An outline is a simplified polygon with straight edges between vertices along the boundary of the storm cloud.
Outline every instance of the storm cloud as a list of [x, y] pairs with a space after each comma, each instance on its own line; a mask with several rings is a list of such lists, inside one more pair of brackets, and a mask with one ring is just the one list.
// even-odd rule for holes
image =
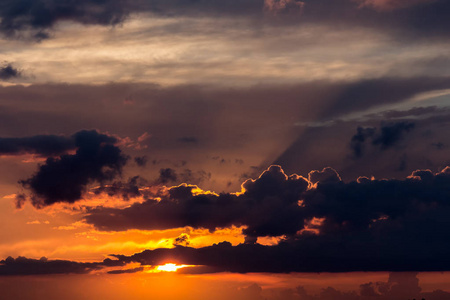
[[117, 139], [114, 137], [99, 133], [93, 130], [89, 131], [83, 130], [72, 135], [76, 149], [75, 154], [64, 154], [56, 158], [52, 157], [47, 158], [45, 164], [39, 166], [37, 171], [34, 175], [27, 179], [19, 181], [23, 186], [31, 191], [31, 198], [32, 204], [36, 207], [42, 207], [58, 202], [63, 202], [72, 203], [80, 199], [88, 184], [93, 183], [104, 183], [113, 179], [117, 176], [121, 174], [122, 169], [128, 159], [116, 145]]

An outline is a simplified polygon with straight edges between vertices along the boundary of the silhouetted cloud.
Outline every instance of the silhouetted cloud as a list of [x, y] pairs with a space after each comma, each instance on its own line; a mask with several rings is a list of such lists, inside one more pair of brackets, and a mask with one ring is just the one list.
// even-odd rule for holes
[[411, 122], [398, 122], [394, 123], [381, 125], [380, 132], [378, 132], [377, 128], [370, 128], [357, 127], [357, 133], [352, 137], [351, 141], [350, 146], [353, 152], [354, 157], [358, 158], [363, 156], [366, 145], [366, 141], [370, 139], [372, 140], [371, 145], [374, 146], [379, 146], [381, 150], [385, 150], [395, 145], [403, 138], [404, 134], [412, 130], [415, 126], [415, 124]]
[[0, 276], [21, 275], [39, 275], [62, 274], [68, 274], [72, 273], [77, 274], [86, 274], [93, 270], [100, 268], [100, 263], [84, 263], [62, 260], [49, 260], [44, 257], [38, 260], [21, 257], [15, 258], [9, 257], [4, 260], [0, 261]]
[[122, 167], [126, 164], [127, 158], [115, 144], [118, 140], [114, 137], [99, 133], [93, 130], [89, 131], [84, 131], [76, 132], [73, 136], [76, 152], [75, 154], [64, 154], [56, 158], [52, 157], [47, 158], [45, 164], [39, 166], [37, 171], [32, 177], [19, 181], [23, 186], [31, 191], [31, 198], [32, 204], [36, 207], [40, 207], [50, 205], [57, 202], [65, 202], [72, 203], [80, 199], [88, 184], [93, 183], [98, 183], [102, 184], [113, 179], [122, 172]]
[[[126, 230], [130, 228], [151, 229], [162, 229], [182, 227], [187, 226], [207, 228], [213, 231], [217, 228], [235, 225], [248, 225], [244, 232], [247, 236], [263, 236], [267, 235], [276, 236], [286, 234], [293, 234], [303, 226], [303, 221], [300, 217], [300, 208], [297, 203], [302, 193], [306, 191], [308, 184], [307, 179], [296, 175], [286, 176], [279, 166], [272, 166], [256, 180], [248, 180], [242, 184], [244, 192], [240, 195], [236, 194], [217, 194], [200, 191], [197, 186], [184, 184], [169, 189], [166, 195], [161, 196], [161, 201], [149, 200], [141, 204], [135, 204], [124, 210], [101, 208], [92, 209], [86, 217], [86, 221], [103, 230]], [[111, 218], [114, 213], [115, 217]]]
[[158, 183], [163, 184], [171, 183], [176, 182], [178, 178], [176, 173], [174, 169], [168, 168], [163, 168], [165, 169], [160, 169], [159, 173], [160, 175], [157, 181]]
[[341, 181], [341, 179], [339, 175], [335, 169], [328, 167], [326, 168], [325, 168], [321, 171], [315, 170], [311, 171], [308, 175], [308, 179], [312, 184], [321, 183], [336, 183]]
[[190, 236], [188, 234], [184, 233], [182, 234], [174, 240], [173, 245], [176, 246], [188, 246], [190, 243], [189, 238], [190, 240]]
[[[118, 260], [113, 260], [109, 258], [104, 259], [102, 262], [78, 262], [67, 260], [51, 260], [45, 257], [38, 259], [33, 259], [20, 256], [14, 259], [12, 256], [0, 261], [0, 276], [34, 275], [70, 274], [86, 274], [92, 271], [100, 270], [106, 267], [122, 267], [124, 263]], [[120, 271], [116, 270], [118, 272], [126, 273], [127, 270]]]
[[37, 135], [37, 136], [18, 138], [0, 138], [0, 154], [12, 155], [33, 154], [45, 157], [54, 156], [65, 154], [69, 151], [76, 149], [75, 138], [74, 136], [70, 137], [54, 135]]
[[376, 137], [373, 141], [373, 145], [380, 145], [381, 149], [386, 149], [392, 146], [402, 138], [403, 134], [408, 132], [415, 127], [415, 123], [403, 122], [397, 122], [399, 123], [387, 124], [382, 126], [380, 130], [381, 130], [380, 135]]
[[[331, 168], [310, 172], [309, 177], [313, 182], [297, 175], [286, 176], [279, 166], [272, 166], [256, 180], [248, 180], [242, 184], [243, 192], [239, 194], [213, 194], [185, 184], [172, 188], [158, 201], [151, 199], [124, 209], [106, 208], [96, 208], [89, 211], [85, 221], [102, 230], [153, 229], [166, 229], [188, 226], [213, 230], [220, 227], [245, 226], [246, 244], [235, 246], [225, 243], [198, 249], [178, 246], [174, 249], [161, 249], [143, 252], [124, 260], [156, 264], [169, 256], [179, 258], [181, 263], [213, 267], [223, 271], [244, 272], [295, 272], [394, 271], [433, 271], [450, 270], [450, 264], [445, 263], [446, 250], [450, 245], [448, 240], [441, 237], [450, 233], [446, 223], [450, 215], [450, 207], [447, 200], [450, 196], [450, 166], [436, 174], [428, 170], [418, 170], [403, 180], [379, 180], [363, 178], [347, 183], [342, 182], [338, 174]], [[272, 247], [255, 243], [260, 236], [285, 236], [284, 240]]]
[[137, 267], [137, 268], [121, 270], [115, 270], [109, 271], [106, 273], [111, 274], [116, 274], [114, 275], [121, 274], [129, 274], [141, 272], [145, 269], [142, 267]]
[[85, 0], [74, 2], [66, 1], [62, 2], [53, 0], [49, 1], [38, 0], [34, 1], [24, 0], [5, 0], [0, 7], [0, 31], [9, 36], [14, 36], [20, 32], [26, 30], [35, 30], [34, 37], [38, 39], [48, 38], [48, 34], [45, 30], [53, 27], [58, 21], [69, 20], [85, 24], [113, 25], [122, 22], [128, 13], [127, 3], [131, 1], [108, 0], [104, 1]]
[[364, 149], [366, 140], [373, 137], [376, 131], [376, 128], [367, 128], [359, 127], [357, 128], [357, 132], [351, 139], [351, 143], [350, 145], [353, 151], [353, 155], [358, 158], [362, 156], [364, 152]]
[[[265, 295], [270, 292], [270, 299], [311, 300], [371, 300], [375, 299], [384, 300], [410, 299], [447, 300], [450, 296], [449, 292], [438, 290], [424, 292], [421, 287], [417, 272], [390, 272], [387, 281], [368, 282], [361, 284], [358, 289], [343, 291], [331, 286], [322, 288], [319, 292], [314, 294], [307, 291], [304, 286], [298, 286], [294, 288], [282, 288], [272, 289], [267, 287], [263, 289], [260, 285], [256, 283], [240, 288], [238, 293], [239, 299], [266, 299]], [[156, 257], [163, 257], [157, 253], [158, 249], [151, 252], [147, 251], [130, 256], [117, 255], [119, 260], [112, 260], [108, 258], [101, 262], [86, 263], [63, 260], [49, 260], [44, 257], [40, 259], [33, 259], [22, 257], [15, 258], [9, 257], [0, 261], [0, 277], [13, 276], [37, 276], [71, 274], [86, 274], [93, 271], [102, 272], [112, 275], [143, 272], [150, 262], [148, 257], [152, 254]], [[223, 270], [205, 266], [195, 266], [181, 269], [177, 273], [188, 274], [201, 274], [219, 272]], [[206, 248], [217, 250], [221, 248], [217, 255], [223, 254], [223, 249], [232, 247], [227, 242]], [[142, 266], [126, 269], [125, 261], [138, 261]], [[172, 252], [181, 253], [188, 248], [182, 247], [176, 247]], [[263, 266], [268, 260], [261, 260], [260, 265]], [[255, 245], [245, 245], [247, 249]], [[202, 253], [208, 254], [204, 247]], [[172, 261], [179, 258], [172, 257]], [[151, 262], [157, 263], [158, 259]], [[205, 261], [211, 258], [200, 260]], [[166, 251], [171, 249], [162, 249]], [[232, 270], [233, 267], [227, 269]]]
[[117, 196], [121, 197], [126, 200], [137, 197], [141, 196], [145, 196], [145, 192], [140, 192], [140, 188], [148, 184], [147, 180], [139, 176], [135, 176], [130, 178], [127, 182], [119, 181], [115, 181], [110, 184], [104, 185], [96, 188], [92, 190], [96, 194], [104, 193], [110, 196]]

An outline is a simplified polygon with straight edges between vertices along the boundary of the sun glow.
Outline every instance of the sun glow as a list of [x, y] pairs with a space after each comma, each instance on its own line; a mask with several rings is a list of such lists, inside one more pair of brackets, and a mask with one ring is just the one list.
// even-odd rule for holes
[[163, 272], [175, 272], [179, 269], [182, 268], [189, 267], [189, 265], [178, 265], [171, 263], [167, 263], [164, 265], [160, 265], [156, 267], [156, 270]]

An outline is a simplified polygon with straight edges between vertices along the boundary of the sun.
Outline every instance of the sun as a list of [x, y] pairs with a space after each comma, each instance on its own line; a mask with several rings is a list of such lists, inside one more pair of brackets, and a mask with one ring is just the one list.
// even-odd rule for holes
[[176, 272], [178, 269], [186, 267], [185, 265], [177, 265], [173, 263], [166, 263], [165, 265], [161, 265], [156, 267], [156, 270], [164, 272]]

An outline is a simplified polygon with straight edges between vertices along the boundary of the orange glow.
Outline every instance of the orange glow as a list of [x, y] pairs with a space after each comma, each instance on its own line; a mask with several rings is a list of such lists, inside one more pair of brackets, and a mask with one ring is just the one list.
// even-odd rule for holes
[[320, 228], [325, 220], [325, 218], [319, 218], [313, 217], [313, 218], [307, 221], [305, 225], [304, 229], [303, 229], [296, 233], [298, 234], [309, 233], [316, 234], [316, 235], [320, 234]]
[[156, 270], [162, 272], [176, 272], [178, 269], [188, 267], [193, 267], [190, 265], [177, 265], [173, 263], [167, 263], [164, 265], [160, 265], [156, 267]]

